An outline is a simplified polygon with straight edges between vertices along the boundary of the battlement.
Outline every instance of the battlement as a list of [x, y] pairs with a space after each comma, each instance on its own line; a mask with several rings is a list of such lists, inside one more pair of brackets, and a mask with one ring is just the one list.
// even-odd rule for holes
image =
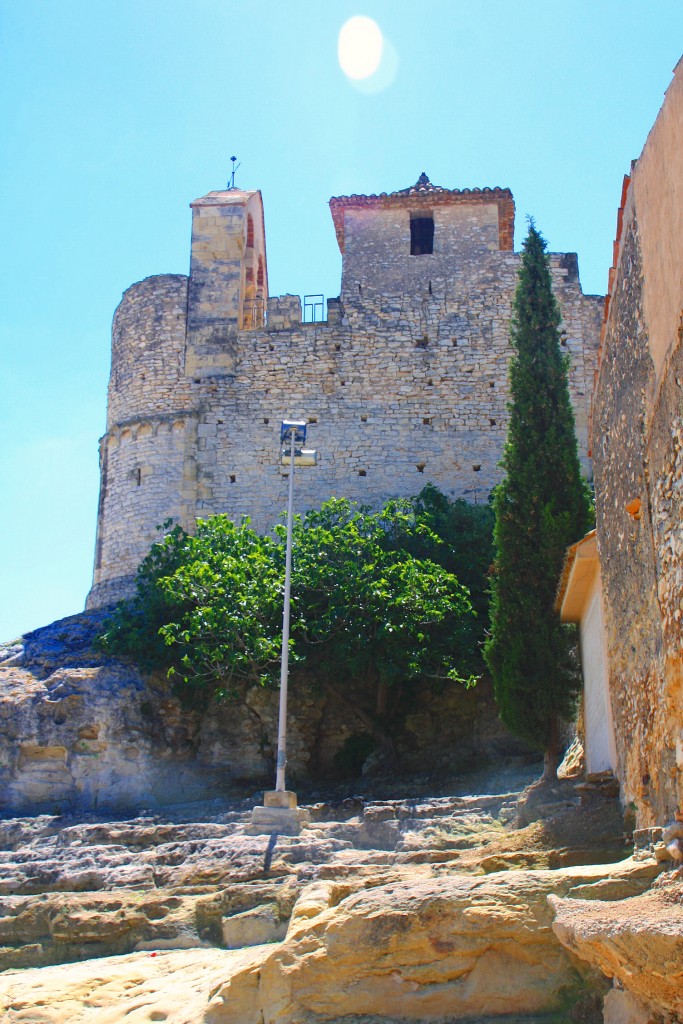
[[[279, 425], [283, 418], [308, 420], [320, 463], [299, 476], [297, 505], [311, 508], [335, 494], [370, 504], [417, 493], [430, 481], [450, 496], [483, 502], [497, 481], [507, 423], [509, 326], [519, 258], [511, 249], [514, 204], [508, 189], [447, 190], [420, 179], [414, 187], [387, 196], [339, 197], [330, 201], [337, 235], [344, 253], [341, 296], [329, 301], [326, 323], [302, 323], [299, 296], [268, 297], [262, 200], [259, 192], [219, 191], [194, 202], [190, 278], [175, 274], [148, 278], [126, 291], [114, 319], [107, 433], [101, 442], [101, 488], [94, 584], [88, 603], [91, 608], [130, 590], [136, 567], [157, 535], [157, 525], [172, 517], [190, 531], [197, 518], [223, 511], [236, 518], [248, 514], [257, 530], [269, 530], [285, 508], [287, 479], [279, 462]], [[570, 384], [581, 454], [588, 469], [586, 423], [603, 300], [581, 294], [575, 255], [551, 255], [553, 279], [563, 318], [563, 341], [571, 361]], [[431, 211], [432, 225], [410, 225]], [[268, 320], [255, 315], [262, 302]]]

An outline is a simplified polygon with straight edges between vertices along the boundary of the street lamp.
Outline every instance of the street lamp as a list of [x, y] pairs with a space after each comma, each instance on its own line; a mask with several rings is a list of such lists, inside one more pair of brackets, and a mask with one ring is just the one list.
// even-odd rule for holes
[[305, 448], [307, 425], [305, 421], [294, 421], [284, 420], [281, 425], [280, 441], [281, 445], [281, 465], [289, 467], [285, 573], [279, 705], [278, 742], [275, 790], [264, 792], [264, 805], [255, 807], [252, 812], [251, 832], [298, 832], [303, 824], [308, 822], [308, 813], [298, 808], [296, 794], [286, 790], [285, 780], [289, 647], [291, 588], [293, 501], [295, 466], [311, 466], [317, 464], [317, 454], [315, 450]]
[[317, 452], [302, 448], [306, 441], [307, 423], [300, 421], [285, 421], [281, 424], [281, 463], [289, 466], [289, 476], [287, 520], [285, 580], [283, 616], [279, 710], [278, 745], [276, 768], [276, 792], [286, 793], [285, 780], [286, 756], [286, 726], [288, 682], [292, 546], [293, 498], [294, 472], [296, 465], [315, 465], [317, 461]]

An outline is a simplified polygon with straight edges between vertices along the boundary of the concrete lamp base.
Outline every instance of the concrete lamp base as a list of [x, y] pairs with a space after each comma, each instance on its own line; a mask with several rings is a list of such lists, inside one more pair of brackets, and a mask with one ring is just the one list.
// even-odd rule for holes
[[310, 823], [310, 815], [306, 810], [297, 807], [296, 793], [289, 791], [265, 791], [264, 796], [264, 805], [253, 807], [251, 823], [247, 827], [247, 833], [252, 835], [265, 834], [276, 832], [283, 835], [298, 835], [302, 829]]

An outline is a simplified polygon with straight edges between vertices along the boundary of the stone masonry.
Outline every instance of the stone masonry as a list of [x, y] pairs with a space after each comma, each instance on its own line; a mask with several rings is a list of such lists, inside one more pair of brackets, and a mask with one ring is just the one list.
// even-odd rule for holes
[[[213, 192], [193, 204], [191, 274], [150, 277], [127, 290], [114, 317], [107, 431], [101, 442], [101, 489], [94, 580], [87, 607], [99, 607], [130, 592], [135, 569], [169, 517], [191, 530], [197, 517], [224, 512], [235, 518], [248, 514], [259, 531], [272, 528], [286, 504], [287, 474], [279, 464], [279, 429], [282, 418], [307, 419], [310, 444], [319, 451], [319, 465], [297, 474], [297, 508], [312, 507], [334, 495], [376, 505], [391, 497], [415, 495], [430, 481], [450, 496], [483, 501], [500, 477], [499, 463], [507, 425], [509, 324], [520, 256], [512, 251], [514, 204], [509, 189], [449, 189], [433, 186], [424, 174], [413, 187], [387, 195], [337, 197], [330, 204], [343, 260], [341, 296], [328, 301], [326, 322], [302, 324], [300, 300], [295, 296], [269, 297], [261, 193], [236, 190]], [[553, 254], [550, 258], [555, 289], [563, 314], [562, 341], [570, 360], [570, 385], [582, 458], [587, 472], [587, 413], [596, 359], [602, 299], [582, 294], [575, 254]]]
[[593, 456], [595, 461], [597, 532], [604, 593], [610, 692], [619, 756], [618, 770], [624, 803], [634, 803], [641, 826], [662, 823], [683, 807], [683, 459], [683, 60], [641, 155], [625, 182], [618, 218], [614, 266], [611, 272], [592, 415]]

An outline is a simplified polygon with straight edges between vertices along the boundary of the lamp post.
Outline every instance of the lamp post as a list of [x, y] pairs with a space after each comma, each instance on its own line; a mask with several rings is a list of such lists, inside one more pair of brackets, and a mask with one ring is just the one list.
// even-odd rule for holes
[[297, 832], [308, 819], [307, 812], [297, 808], [296, 794], [286, 789], [285, 778], [286, 765], [287, 713], [290, 620], [294, 475], [296, 466], [309, 466], [317, 464], [317, 452], [303, 447], [306, 441], [307, 422], [284, 420], [281, 425], [280, 443], [281, 447], [281, 464], [289, 467], [285, 574], [279, 703], [278, 741], [275, 790], [264, 792], [264, 805], [255, 807], [252, 812], [251, 832]]
[[276, 766], [276, 792], [285, 792], [286, 744], [286, 724], [288, 689], [289, 639], [290, 627], [292, 543], [293, 501], [294, 476], [296, 463], [296, 445], [301, 451], [306, 439], [306, 422], [283, 421], [281, 428], [281, 459], [284, 465], [287, 458], [287, 443], [289, 439], [289, 473], [284, 598], [283, 617], [279, 706], [278, 743]]

